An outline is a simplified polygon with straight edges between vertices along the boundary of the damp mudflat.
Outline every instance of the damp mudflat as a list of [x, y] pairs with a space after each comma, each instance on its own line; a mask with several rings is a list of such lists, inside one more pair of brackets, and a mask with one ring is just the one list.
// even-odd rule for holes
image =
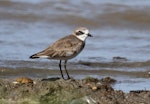
[[[87, 65], [87, 62], [70, 62], [72, 63], [68, 63], [68, 71], [71, 77], [71, 78], [78, 79], [83, 79], [87, 77], [92, 77], [100, 79], [105, 77], [109, 77], [113, 78], [118, 81], [114, 84], [113, 83], [113, 88], [117, 90], [121, 90], [125, 92], [128, 92], [132, 90], [150, 90], [149, 79], [150, 78], [148, 68], [150, 64], [150, 62], [144, 62], [146, 63], [138, 62], [135, 63], [131, 62], [124, 63], [118, 62], [96, 63], [92, 63], [90, 62], [91, 65]], [[0, 68], [1, 74], [0, 72], [0, 77], [4, 79], [8, 79], [12, 81], [19, 77], [27, 77], [35, 79], [45, 79], [50, 78], [61, 77], [61, 76], [57, 62], [52, 62], [32, 61], [6, 61], [2, 64], [6, 64], [7, 62], [7, 67], [1, 64], [2, 67]], [[140, 70], [143, 69], [143, 71]], [[66, 76], [65, 76], [66, 78], [68, 77]], [[15, 64], [15, 68], [14, 66]]]
[[122, 90], [128, 92], [131, 90], [150, 90], [149, 78], [150, 66], [150, 50], [149, 45], [150, 35], [150, 1], [147, 0], [143, 1], [136, 0], [133, 2], [129, 0], [124, 1], [120, 0], [113, 1], [111, 0], [104, 1], [102, 0], [91, 0], [82, 1], [78, 0], [74, 1], [48, 0], [47, 1], [39, 0], [25, 1], [27, 0], [10, 0], [8, 1], [0, 1], [0, 61], [0, 78], [14, 78], [22, 76], [34, 78], [43, 78], [60, 77], [60, 74], [58, 65], [58, 61], [52, 60], [41, 59], [33, 60], [29, 59], [29, 56], [46, 48], [58, 39], [62, 37], [70, 34], [76, 27], [80, 26], [84, 26], [88, 28], [90, 32], [94, 37], [89, 39], [87, 39], [85, 49], [75, 58], [69, 61], [67, 67], [68, 67], [68, 71], [73, 78], [77, 79], [81, 79], [89, 76], [97, 78], [111, 77], [117, 80], [117, 83], [112, 86], [118, 90]]

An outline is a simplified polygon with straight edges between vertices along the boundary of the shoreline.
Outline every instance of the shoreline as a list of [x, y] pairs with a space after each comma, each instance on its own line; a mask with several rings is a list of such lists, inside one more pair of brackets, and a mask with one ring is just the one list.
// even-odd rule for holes
[[12, 81], [8, 80], [0, 79], [0, 93], [1, 91], [0, 99], [1, 97], [0, 102], [4, 104], [10, 103], [13, 104], [25, 104], [23, 103], [30, 104], [34, 104], [32, 103], [39, 104], [67, 104], [100, 104], [117, 103], [122, 104], [120, 103], [127, 104], [138, 104], [142, 103], [145, 104], [149, 104], [150, 102], [150, 91], [148, 90], [133, 90], [128, 93], [124, 93], [123, 91], [119, 90], [114, 90], [111, 86], [111, 85], [116, 83], [116, 80], [109, 77], [98, 79], [90, 77], [87, 77], [83, 79], [78, 80], [74, 79], [65, 80], [57, 78], [53, 78], [45, 79], [41, 80], [37, 79], [33, 79], [34, 83], [23, 82], [25, 83], [20, 82], [17, 84]]
[[[142, 78], [150, 78], [150, 72], [148, 71], [123, 71], [116, 69], [118, 70], [114, 70], [101, 68], [98, 70], [99, 69], [94, 70], [96, 69], [92, 70], [84, 69], [68, 69], [68, 72], [72, 75], [99, 75], [106, 76], [104, 75], [119, 76], [125, 76], [129, 77]], [[58, 75], [59, 77], [60, 71], [59, 73], [59, 69], [55, 69], [51, 70], [49, 69], [45, 69], [29, 68], [10, 68], [0, 67], [0, 76], [4, 76], [8, 77], [11, 76], [15, 76], [17, 74], [19, 76], [23, 75], [27, 75], [29, 77], [34, 77], [31, 75], [33, 75], [36, 77], [34, 78], [39, 77], [34, 75], [35, 74], [48, 75]], [[63, 71], [64, 73], [64, 70]]]
[[[126, 71], [112, 70], [105, 69], [95, 70], [79, 69], [81, 70], [69, 69], [68, 72], [72, 78], [76, 79], [77, 80], [83, 79], [87, 77], [91, 77], [100, 79], [106, 77], [110, 77], [118, 81], [112, 86], [115, 90], [121, 90], [124, 92], [129, 92], [132, 90], [142, 90], [147, 89], [145, 90], [150, 90], [149, 80], [150, 76], [149, 77], [148, 71], [142, 72], [136, 71], [130, 72]], [[6, 80], [14, 81], [16, 78], [21, 77], [26, 77], [34, 79], [44, 79], [56, 77], [60, 77], [60, 72], [57, 68], [57, 70], [42, 69], [26, 68], [0, 68], [0, 78]]]

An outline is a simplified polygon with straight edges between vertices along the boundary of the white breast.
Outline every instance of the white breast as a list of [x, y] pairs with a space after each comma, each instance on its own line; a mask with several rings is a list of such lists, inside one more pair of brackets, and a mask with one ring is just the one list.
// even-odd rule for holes
[[85, 34], [77, 36], [76, 35], [77, 38], [83, 41], [85, 41], [87, 37], [87, 35]]

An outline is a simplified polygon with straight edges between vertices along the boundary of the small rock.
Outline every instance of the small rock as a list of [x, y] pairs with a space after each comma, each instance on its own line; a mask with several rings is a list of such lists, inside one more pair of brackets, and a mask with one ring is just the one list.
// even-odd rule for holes
[[128, 61], [128, 59], [124, 57], [115, 56], [117, 57], [113, 57], [113, 61], [116, 62], [121, 62]]
[[93, 82], [97, 83], [99, 80], [96, 78], [90, 77], [86, 77], [85, 79], [86, 83]]
[[97, 86], [93, 86], [92, 89], [94, 91], [96, 91], [98, 89]]
[[34, 83], [32, 79], [25, 77], [19, 77], [21, 78], [17, 78], [16, 81], [12, 82], [15, 84], [21, 84], [30, 83]]
[[104, 83], [111, 84], [116, 82], [116, 80], [109, 77], [105, 77], [107, 78], [103, 78], [100, 80]]

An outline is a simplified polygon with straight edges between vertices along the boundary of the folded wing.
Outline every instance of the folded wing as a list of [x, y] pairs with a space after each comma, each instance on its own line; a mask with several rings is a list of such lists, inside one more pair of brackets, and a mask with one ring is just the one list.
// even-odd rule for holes
[[30, 58], [43, 58], [58, 59], [69, 59], [75, 57], [84, 47], [85, 43], [77, 38], [73, 35], [71, 35], [64, 37], [57, 41], [46, 49], [42, 51], [31, 56]]

